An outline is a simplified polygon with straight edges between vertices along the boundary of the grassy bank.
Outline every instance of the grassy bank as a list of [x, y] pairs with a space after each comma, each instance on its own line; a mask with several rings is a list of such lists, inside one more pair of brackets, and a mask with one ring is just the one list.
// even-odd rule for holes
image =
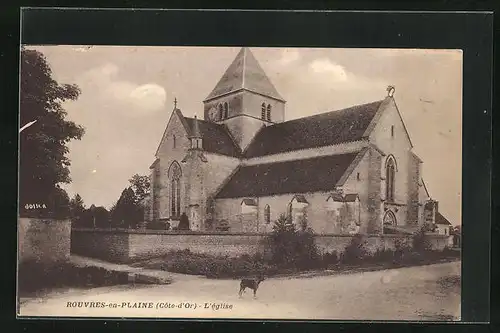
[[203, 275], [209, 278], [238, 278], [263, 274], [267, 276], [284, 276], [307, 272], [317, 275], [325, 271], [343, 273], [376, 270], [401, 267], [407, 267], [425, 265], [456, 260], [460, 259], [460, 251], [446, 249], [442, 251], [429, 251], [400, 253], [396, 251], [383, 251], [357, 258], [352, 256], [338, 255], [334, 253], [326, 253], [311, 261], [307, 267], [294, 265], [276, 265], [259, 254], [254, 256], [244, 255], [239, 257], [217, 256], [190, 252], [189, 250], [175, 251], [161, 257], [134, 263], [133, 266], [185, 274], [198, 275]]
[[60, 288], [85, 288], [117, 285], [128, 283], [128, 274], [124, 272], [109, 271], [103, 268], [95, 267], [78, 267], [66, 262], [56, 264], [49, 266], [34, 261], [22, 263], [19, 267], [18, 274], [18, 288], [20, 297], [49, 289]]

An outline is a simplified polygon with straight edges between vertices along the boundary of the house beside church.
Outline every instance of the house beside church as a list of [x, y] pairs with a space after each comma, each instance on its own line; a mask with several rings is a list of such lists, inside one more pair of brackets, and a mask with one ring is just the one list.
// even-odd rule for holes
[[203, 102], [203, 119], [185, 117], [179, 108], [174, 108], [156, 152], [156, 158], [151, 167], [150, 219], [177, 221], [184, 212], [188, 215], [191, 230], [223, 230], [231, 232], [270, 232], [275, 220], [282, 214], [287, 214], [293, 223], [304, 221], [318, 234], [347, 234], [358, 233], [371, 234], [413, 232], [425, 222], [435, 224], [438, 204], [431, 199], [422, 178], [422, 161], [413, 151], [413, 145], [395, 100], [393, 87], [389, 87], [380, 100], [339, 110], [293, 120], [286, 120], [286, 102], [276, 89], [248, 47], [242, 48], [214, 88]]

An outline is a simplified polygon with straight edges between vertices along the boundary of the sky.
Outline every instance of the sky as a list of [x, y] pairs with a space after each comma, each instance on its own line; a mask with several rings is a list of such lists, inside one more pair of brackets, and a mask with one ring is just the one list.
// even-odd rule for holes
[[[63, 103], [69, 119], [84, 127], [86, 132], [82, 140], [69, 142], [72, 184], [64, 185], [70, 196], [79, 193], [88, 207], [92, 204], [109, 208], [119, 197], [133, 174], [147, 175], [162, 135], [172, 112], [175, 97], [183, 115], [203, 117], [203, 100], [207, 97], [238, 52], [240, 47], [157, 47], [56, 45], [58, 46], [28, 46], [43, 53], [52, 69], [54, 79], [60, 83], [77, 84], [82, 92], [78, 100]], [[384, 99], [388, 85], [396, 86], [394, 96], [414, 146], [414, 151], [423, 161], [423, 177], [432, 198], [439, 201], [439, 210], [455, 225], [461, 222], [462, 120], [462, 52], [458, 50], [367, 49], [251, 48], [253, 53], [279, 92], [286, 101], [286, 120], [294, 119]]]

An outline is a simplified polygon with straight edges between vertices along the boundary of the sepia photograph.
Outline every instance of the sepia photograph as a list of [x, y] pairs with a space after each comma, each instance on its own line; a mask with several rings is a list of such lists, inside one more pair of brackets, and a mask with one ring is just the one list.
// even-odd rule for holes
[[76, 45], [25, 45], [20, 51], [18, 272], [17, 276], [17, 318], [28, 317], [309, 320], [461, 321], [462, 127], [463, 52], [459, 49], [310, 48]]

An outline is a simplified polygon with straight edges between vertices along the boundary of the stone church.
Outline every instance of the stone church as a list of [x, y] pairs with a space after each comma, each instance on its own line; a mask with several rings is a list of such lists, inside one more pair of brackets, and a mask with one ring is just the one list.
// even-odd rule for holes
[[438, 204], [429, 196], [422, 178], [422, 160], [412, 151], [413, 145], [394, 98], [394, 87], [388, 87], [381, 100], [340, 110], [292, 120], [286, 120], [286, 102], [276, 89], [250, 50], [242, 48], [214, 88], [203, 102], [203, 119], [185, 117], [180, 109], [174, 108], [156, 152], [156, 158], [151, 167], [151, 187], [149, 219], [156, 221], [170, 221], [174, 227], [183, 213], [187, 213], [191, 231], [269, 232], [280, 215], [285, 214], [295, 224], [305, 222], [318, 234], [371, 234], [411, 232], [425, 222], [435, 223]]

